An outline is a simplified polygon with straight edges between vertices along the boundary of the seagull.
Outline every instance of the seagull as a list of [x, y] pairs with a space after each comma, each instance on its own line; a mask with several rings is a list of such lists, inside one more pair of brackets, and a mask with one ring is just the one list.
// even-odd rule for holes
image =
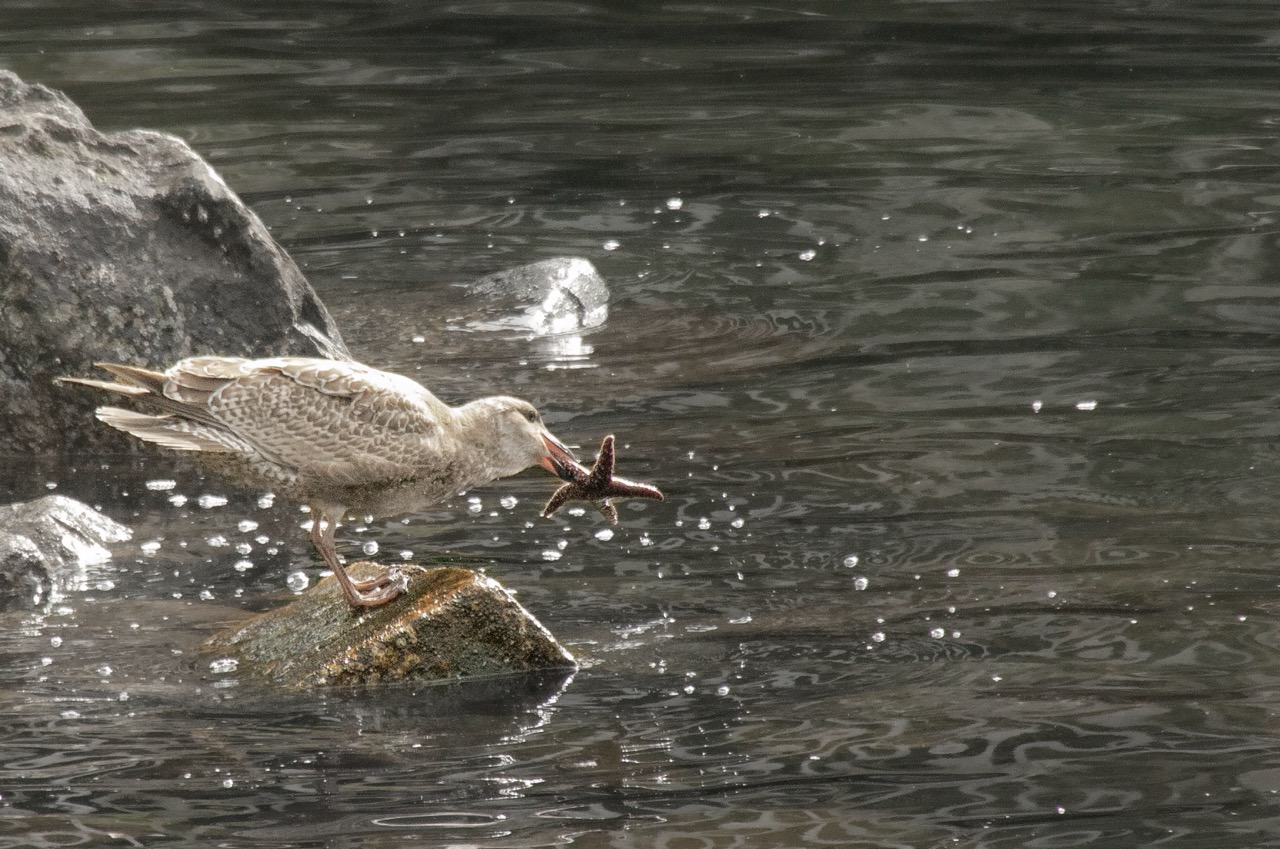
[[334, 537], [337, 524], [347, 514], [386, 516], [416, 511], [445, 501], [475, 486], [539, 465], [571, 484], [586, 473], [566, 446], [549, 432], [536, 408], [524, 400], [503, 396], [487, 397], [451, 407], [412, 379], [349, 361], [296, 357], [253, 359], [219, 356], [198, 356], [181, 360], [163, 372], [112, 363], [96, 363], [120, 382], [65, 376], [57, 381], [101, 389], [133, 399], [145, 412], [104, 405], [96, 410], [98, 420], [150, 443], [193, 454], [203, 466], [236, 482], [281, 493], [310, 506], [311, 540], [354, 609], [385, 605], [403, 593], [408, 579], [393, 569], [374, 579], [355, 581], [347, 575], [337, 556]]

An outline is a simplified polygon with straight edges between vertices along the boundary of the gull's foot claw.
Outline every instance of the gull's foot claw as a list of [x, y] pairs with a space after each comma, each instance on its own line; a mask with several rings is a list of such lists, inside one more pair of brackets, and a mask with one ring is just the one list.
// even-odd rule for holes
[[355, 597], [348, 596], [348, 600], [353, 606], [371, 608], [379, 607], [396, 599], [406, 591], [409, 579], [398, 567], [390, 567], [385, 573], [374, 578], [352, 582]]

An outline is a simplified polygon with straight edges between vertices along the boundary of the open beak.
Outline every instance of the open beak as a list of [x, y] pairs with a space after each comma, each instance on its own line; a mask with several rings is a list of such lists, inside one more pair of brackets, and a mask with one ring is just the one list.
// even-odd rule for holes
[[576, 479], [577, 475], [585, 471], [577, 462], [571, 451], [558, 440], [548, 433], [544, 432], [541, 437], [549, 454], [538, 460], [541, 466], [565, 481], [572, 481]]

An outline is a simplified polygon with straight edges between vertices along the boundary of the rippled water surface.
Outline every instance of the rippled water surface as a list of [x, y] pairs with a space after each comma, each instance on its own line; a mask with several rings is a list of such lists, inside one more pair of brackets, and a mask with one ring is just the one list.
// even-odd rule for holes
[[[1280, 296], [1277, 247], [1280, 27], [1270, 3], [503, 3], [113, 4], [32, 2], [0, 8], [0, 65], [69, 93], [103, 130], [149, 126], [185, 137], [261, 215], [331, 307], [358, 358], [417, 377], [451, 402], [498, 390], [534, 399], [555, 431], [589, 453], [605, 433], [619, 434], [622, 474], [663, 483], [666, 503], [628, 502], [611, 537], [592, 514], [535, 519], [554, 482], [534, 473], [484, 488], [428, 514], [345, 527], [339, 539], [348, 555], [375, 542], [383, 560], [451, 553], [480, 561], [584, 661], [573, 679], [277, 697], [208, 667], [198, 642], [244, 612], [272, 607], [320, 574], [296, 505], [232, 488], [158, 455], [14, 461], [0, 491], [24, 499], [56, 487], [135, 527], [135, 538], [45, 614], [6, 614], [0, 632], [0, 845], [444, 846], [887, 847], [1254, 846], [1280, 839], [1280, 448]], [[535, 338], [476, 328], [457, 283], [560, 254], [590, 258], [612, 287], [608, 323], [581, 336]]]

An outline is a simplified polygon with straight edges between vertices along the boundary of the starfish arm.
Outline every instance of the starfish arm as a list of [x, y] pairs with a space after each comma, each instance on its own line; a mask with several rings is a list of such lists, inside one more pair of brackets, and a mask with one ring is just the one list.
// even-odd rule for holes
[[664, 496], [659, 489], [651, 485], [622, 478], [614, 477], [609, 482], [603, 494], [609, 497], [642, 498], [657, 500], [663, 500]]
[[594, 504], [608, 524], [615, 525], [618, 523], [618, 515], [616, 507], [607, 499]]
[[575, 484], [571, 483], [566, 483], [556, 490], [546, 504], [542, 513], [542, 517], [549, 518], [557, 511], [568, 501], [574, 498], [573, 492]]
[[590, 471], [587, 483], [594, 488], [606, 486], [613, 476], [616, 456], [614, 445], [614, 438], [611, 434], [603, 438], [595, 463]]

